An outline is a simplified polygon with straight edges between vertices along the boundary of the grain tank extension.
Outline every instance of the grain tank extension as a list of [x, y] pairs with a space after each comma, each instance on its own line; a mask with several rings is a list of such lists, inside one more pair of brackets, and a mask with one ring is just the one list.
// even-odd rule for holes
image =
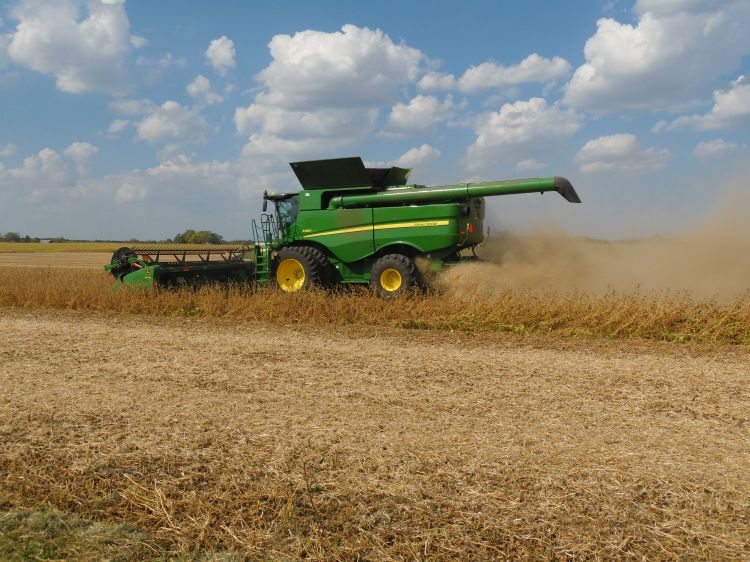
[[[253, 220], [251, 228], [254, 239], [245, 255], [252, 254], [252, 260], [237, 261], [234, 254], [222, 264], [225, 270], [219, 275], [235, 280], [246, 279], [260, 283], [273, 282], [285, 291], [294, 292], [316, 285], [325, 286], [341, 283], [369, 283], [380, 296], [392, 296], [408, 291], [422, 283], [422, 274], [417, 267], [417, 261], [433, 270], [463, 261], [463, 250], [472, 250], [483, 241], [485, 197], [490, 196], [558, 191], [568, 202], [579, 203], [580, 199], [569, 181], [561, 177], [554, 177], [436, 186], [407, 185], [410, 170], [402, 168], [367, 168], [359, 157], [291, 163], [292, 168], [302, 187], [302, 191], [285, 193], [264, 193], [263, 212], [259, 223]], [[147, 256], [142, 256], [142, 267], [149, 267]], [[273, 212], [267, 213], [269, 200], [274, 206]], [[204, 264], [204, 278], [212, 266]], [[108, 268], [118, 270], [114, 261]], [[120, 279], [128, 284], [128, 274]]]

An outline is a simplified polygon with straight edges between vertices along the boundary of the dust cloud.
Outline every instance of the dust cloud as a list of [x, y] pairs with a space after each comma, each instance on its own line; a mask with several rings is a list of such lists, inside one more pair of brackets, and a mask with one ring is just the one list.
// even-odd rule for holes
[[683, 293], [695, 298], [726, 301], [748, 296], [750, 289], [750, 196], [735, 195], [712, 217], [669, 239], [656, 237], [625, 241], [602, 241], [570, 236], [558, 228], [552, 227], [523, 236], [505, 234], [491, 238], [477, 253], [485, 262], [463, 264], [446, 271], [439, 282], [449, 292], [458, 296], [488, 297], [513, 289], [552, 292], [568, 292], [581, 291], [597, 293], [610, 292], [652, 294]]

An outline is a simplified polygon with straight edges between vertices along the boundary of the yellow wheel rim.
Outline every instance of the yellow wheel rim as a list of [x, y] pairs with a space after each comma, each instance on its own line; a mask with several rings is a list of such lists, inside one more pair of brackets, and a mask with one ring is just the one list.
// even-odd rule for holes
[[305, 272], [301, 263], [297, 259], [290, 258], [284, 260], [278, 265], [276, 273], [276, 280], [281, 289], [287, 292], [292, 292], [300, 290], [303, 286], [305, 282]]
[[387, 291], [392, 292], [397, 290], [401, 287], [402, 283], [402, 278], [400, 273], [395, 269], [390, 268], [383, 271], [380, 276], [380, 283], [383, 288]]

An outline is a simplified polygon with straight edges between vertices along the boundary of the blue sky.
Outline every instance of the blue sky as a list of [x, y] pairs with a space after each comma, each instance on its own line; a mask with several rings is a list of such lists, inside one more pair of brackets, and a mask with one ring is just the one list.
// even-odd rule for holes
[[610, 238], [672, 233], [712, 211], [730, 193], [746, 187], [750, 141], [750, 4], [745, 0], [659, 0], [567, 2], [291, 2], [287, 3], [87, 0], [26, 0], [0, 3], [0, 232], [75, 238], [165, 238], [188, 228], [211, 229], [233, 239], [247, 238], [249, 220], [258, 214], [262, 189], [297, 190], [288, 161], [359, 154], [369, 163], [414, 167], [413, 180], [431, 184], [565, 174], [578, 189], [585, 204], [576, 206], [550, 195], [493, 198], [489, 207], [491, 225], [522, 231], [538, 226], [559, 225], [570, 233]]

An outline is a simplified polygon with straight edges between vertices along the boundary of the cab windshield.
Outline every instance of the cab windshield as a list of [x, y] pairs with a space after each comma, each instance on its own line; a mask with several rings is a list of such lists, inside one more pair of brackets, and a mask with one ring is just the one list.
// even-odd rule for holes
[[294, 195], [282, 200], [276, 201], [276, 211], [279, 224], [284, 233], [288, 233], [289, 229], [296, 219], [298, 213], [299, 203], [299, 195]]

